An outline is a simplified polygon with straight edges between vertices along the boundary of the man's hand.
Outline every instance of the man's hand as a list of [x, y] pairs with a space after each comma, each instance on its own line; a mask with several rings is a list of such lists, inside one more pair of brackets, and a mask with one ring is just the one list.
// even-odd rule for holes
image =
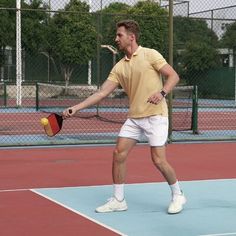
[[155, 93], [148, 98], [147, 102], [149, 102], [149, 103], [157, 105], [163, 98], [163, 95], [159, 92], [157, 92]]
[[73, 107], [68, 107], [70, 108], [65, 109], [62, 114], [63, 119], [65, 119], [71, 117], [77, 112], [75, 108]]

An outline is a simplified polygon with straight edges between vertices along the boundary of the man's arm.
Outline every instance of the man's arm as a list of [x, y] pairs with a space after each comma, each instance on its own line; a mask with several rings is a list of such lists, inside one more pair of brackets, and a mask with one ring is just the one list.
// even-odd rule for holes
[[166, 80], [164, 84], [163, 91], [167, 93], [171, 92], [176, 85], [179, 81], [179, 77], [175, 70], [168, 64], [165, 65], [161, 68], [159, 72], [166, 78]]
[[163, 98], [165, 96], [170, 92], [171, 92], [176, 85], [179, 81], [179, 77], [175, 70], [168, 64], [166, 64], [159, 70], [160, 74], [164, 76], [166, 78], [162, 91], [164, 92], [158, 91], [154, 94], [152, 94], [149, 98], [147, 102], [153, 103], [154, 104], [158, 104]]
[[[93, 94], [80, 103], [72, 107], [66, 109], [63, 113], [63, 117], [66, 118], [72, 116], [77, 112], [80, 110], [84, 109], [96, 104], [106, 97], [111, 93], [118, 87], [118, 83], [108, 80], [106, 80], [98, 91]], [[73, 111], [70, 114], [69, 110]]]

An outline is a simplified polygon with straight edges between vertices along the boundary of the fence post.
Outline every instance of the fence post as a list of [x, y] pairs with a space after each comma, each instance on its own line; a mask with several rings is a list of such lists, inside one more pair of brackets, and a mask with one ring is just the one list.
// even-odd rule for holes
[[38, 83], [36, 83], [36, 111], [40, 110], [39, 109], [39, 92], [38, 89], [39, 91], [38, 87]]
[[7, 87], [5, 86], [7, 86], [5, 82], [4, 83], [4, 106], [7, 107]]
[[[173, 66], [173, 0], [169, 0], [169, 61], [168, 61], [171, 66]], [[171, 91], [168, 96], [168, 106], [169, 120], [169, 124], [168, 137], [170, 143], [172, 139], [172, 111], [173, 107], [172, 95], [173, 95]]]
[[199, 134], [198, 129], [198, 89], [197, 85], [194, 85], [192, 103], [192, 122], [191, 127], [192, 125], [193, 134]]

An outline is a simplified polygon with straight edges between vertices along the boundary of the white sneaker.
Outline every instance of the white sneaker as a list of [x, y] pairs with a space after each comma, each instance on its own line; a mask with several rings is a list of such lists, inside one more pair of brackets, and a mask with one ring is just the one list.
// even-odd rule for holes
[[183, 210], [183, 206], [186, 202], [187, 201], [183, 193], [180, 195], [174, 195], [172, 200], [168, 208], [168, 213], [171, 214], [175, 214], [181, 212]]
[[95, 209], [97, 210], [94, 210], [98, 213], [103, 213], [119, 211], [126, 211], [128, 209], [125, 199], [122, 201], [118, 201], [115, 197], [111, 197], [113, 198], [108, 199], [107, 203], [106, 203], [103, 205]]

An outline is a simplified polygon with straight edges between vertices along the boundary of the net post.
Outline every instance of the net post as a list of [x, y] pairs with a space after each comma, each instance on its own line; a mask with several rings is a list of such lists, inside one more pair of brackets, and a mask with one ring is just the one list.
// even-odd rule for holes
[[39, 109], [39, 87], [37, 82], [36, 84], [36, 111], [40, 110]]
[[192, 100], [193, 98], [192, 105], [192, 126], [191, 124], [192, 128], [193, 134], [197, 134], [199, 133], [198, 130], [198, 89], [197, 85], [194, 85], [193, 90], [193, 95]]
[[7, 86], [5, 82], [4, 83], [4, 106], [7, 107], [7, 87], [5, 86]]

